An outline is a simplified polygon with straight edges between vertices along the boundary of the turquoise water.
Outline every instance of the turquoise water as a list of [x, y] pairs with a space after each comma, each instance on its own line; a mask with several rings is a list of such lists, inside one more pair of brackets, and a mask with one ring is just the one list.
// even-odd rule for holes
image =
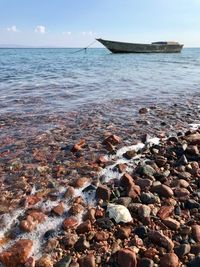
[[111, 54], [107, 49], [89, 49], [87, 53], [82, 52], [78, 53], [73, 53], [77, 49], [0, 49], [0, 113], [4, 115], [8, 113], [21, 114], [53, 114], [57, 112], [66, 112], [79, 109], [92, 104], [97, 106], [103, 104], [110, 103], [115, 100], [129, 100], [145, 102], [152, 101], [163, 102], [175, 99], [179, 99], [180, 95], [183, 97], [198, 92], [200, 88], [200, 49], [183, 49], [182, 53], [178, 54], [116, 54]]

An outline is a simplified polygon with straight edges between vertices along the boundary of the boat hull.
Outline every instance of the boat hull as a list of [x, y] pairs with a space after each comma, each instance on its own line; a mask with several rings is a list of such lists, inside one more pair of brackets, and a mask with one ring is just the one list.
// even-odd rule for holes
[[96, 39], [102, 44], [109, 50], [113, 53], [177, 53], [181, 52], [183, 45], [176, 43], [166, 44], [168, 43], [160, 44], [156, 43], [152, 44], [146, 44], [128, 43], [122, 42], [112, 41], [101, 39]]

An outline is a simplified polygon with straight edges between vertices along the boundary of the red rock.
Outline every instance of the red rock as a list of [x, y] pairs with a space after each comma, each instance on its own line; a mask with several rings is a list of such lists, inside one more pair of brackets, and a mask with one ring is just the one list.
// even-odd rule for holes
[[56, 215], [61, 216], [63, 215], [65, 211], [64, 205], [62, 202], [60, 203], [56, 206], [53, 208], [53, 211]]
[[103, 155], [99, 156], [99, 158], [97, 159], [97, 163], [102, 164], [104, 164], [108, 162], [108, 161], [104, 155]]
[[117, 238], [124, 239], [130, 238], [128, 237], [130, 236], [132, 231], [131, 228], [132, 227], [128, 227], [129, 226], [125, 227], [119, 227], [116, 232], [116, 234]]
[[28, 258], [28, 259], [25, 264], [25, 267], [35, 267], [36, 262], [34, 258], [32, 257]]
[[149, 234], [149, 238], [156, 244], [165, 248], [170, 251], [174, 248], [174, 244], [172, 240], [158, 231], [151, 231]]
[[77, 241], [78, 239], [78, 235], [69, 233], [65, 235], [62, 239], [62, 244], [67, 248], [73, 247]]
[[74, 187], [77, 188], [81, 188], [86, 185], [89, 181], [90, 180], [86, 177], [81, 177], [77, 179], [76, 179], [73, 184]]
[[169, 253], [165, 254], [165, 255], [161, 257], [160, 262], [160, 267], [178, 267], [180, 266], [178, 257], [177, 256], [175, 253]]
[[86, 220], [86, 221], [82, 223], [77, 227], [76, 231], [78, 234], [85, 233], [91, 231], [92, 226], [90, 220]]
[[73, 217], [68, 217], [70, 218], [66, 218], [63, 223], [63, 229], [66, 230], [71, 229], [75, 229], [77, 227], [78, 223], [77, 219]]
[[196, 225], [198, 224], [192, 226], [192, 233], [193, 237], [196, 242], [200, 242], [200, 225]]
[[95, 235], [95, 239], [98, 241], [106, 241], [109, 237], [109, 233], [104, 231], [98, 231]]
[[95, 217], [96, 219], [104, 217], [105, 214], [105, 210], [102, 208], [97, 207], [95, 213]]
[[109, 188], [107, 186], [101, 185], [97, 188], [96, 192], [98, 200], [99, 199], [103, 199], [105, 201], [109, 201], [110, 199], [111, 192]]
[[21, 231], [22, 230], [26, 232], [31, 232], [36, 229], [36, 228], [38, 224], [39, 223], [32, 218], [34, 217], [29, 216], [28, 215], [26, 219], [21, 221], [20, 224]]
[[168, 227], [173, 230], [178, 230], [180, 227], [180, 223], [176, 220], [171, 218], [167, 218], [163, 220], [163, 223]]
[[28, 206], [30, 206], [34, 205], [40, 201], [42, 200], [42, 198], [35, 195], [31, 195], [26, 197], [26, 202]]
[[14, 244], [14, 245], [5, 251], [1, 253], [0, 254], [0, 261], [4, 266], [5, 267], [18, 267], [19, 265], [24, 264], [26, 263], [29, 257], [33, 247], [33, 242], [30, 240], [26, 239], [22, 239], [18, 241]]
[[74, 195], [75, 191], [73, 187], [72, 186], [68, 186], [68, 187], [65, 193], [65, 198], [72, 198]]
[[28, 211], [29, 216], [30, 216], [36, 221], [39, 223], [43, 223], [47, 218], [47, 216], [43, 213], [42, 212], [33, 210], [34, 211]]
[[46, 255], [42, 256], [37, 262], [37, 267], [53, 267], [53, 263], [50, 256]]
[[133, 179], [132, 176], [127, 173], [126, 173], [121, 177], [120, 184], [120, 185], [124, 187], [124, 188], [128, 188], [135, 184]]
[[86, 143], [84, 139], [81, 139], [80, 141], [73, 146], [72, 151], [72, 152], [76, 152], [81, 150], [85, 145]]
[[156, 193], [161, 197], [164, 197], [169, 198], [173, 196], [174, 194], [171, 188], [170, 187], [163, 184], [159, 184], [161, 185], [157, 185], [152, 188], [152, 191]]
[[81, 258], [79, 264], [80, 262], [80, 267], [96, 267], [95, 260], [95, 258], [93, 254], [88, 254], [90, 255], [85, 256], [87, 257]]
[[170, 216], [173, 212], [174, 211], [174, 207], [172, 206], [161, 206], [161, 207], [158, 212], [157, 215], [157, 216], [163, 220]]
[[156, 255], [160, 254], [159, 253], [159, 252], [156, 248], [150, 247], [151, 248], [147, 248], [147, 249], [144, 253], [144, 257], [151, 259], [153, 259], [155, 256]]
[[132, 186], [127, 189], [127, 196], [133, 199], [134, 199], [141, 194], [141, 190], [140, 187], [134, 184]]
[[179, 198], [184, 197], [186, 197], [190, 195], [190, 192], [185, 188], [176, 188], [174, 191], [175, 196]]
[[110, 135], [110, 136], [106, 138], [103, 142], [105, 144], [109, 143], [113, 145], [116, 145], [120, 143], [121, 142], [121, 138], [116, 135]]
[[150, 179], [140, 178], [138, 180], [137, 178], [136, 185], [137, 185], [142, 189], [140, 190], [149, 189], [151, 187], [152, 183], [152, 181]]
[[117, 259], [117, 263], [118, 263], [120, 267], [135, 267], [137, 266], [137, 262], [136, 255], [134, 251], [130, 249], [122, 249], [118, 251]]
[[69, 210], [69, 214], [74, 215], [81, 214], [79, 213], [83, 212], [84, 208], [83, 206], [77, 203], [74, 203]]
[[117, 167], [120, 173], [122, 173], [126, 171], [127, 167], [127, 165], [125, 164], [121, 164], [123, 163], [119, 164], [118, 163]]
[[45, 214], [41, 212], [37, 211], [28, 211], [28, 215], [29, 214], [26, 218], [26, 219], [21, 221], [20, 224], [20, 228], [24, 231], [28, 232], [32, 232], [36, 228], [39, 223], [43, 223], [46, 219], [47, 218]]

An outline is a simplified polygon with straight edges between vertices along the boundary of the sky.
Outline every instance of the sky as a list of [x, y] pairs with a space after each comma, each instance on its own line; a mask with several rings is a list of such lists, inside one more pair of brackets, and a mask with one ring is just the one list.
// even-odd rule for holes
[[[147, 43], [155, 41], [178, 41], [188, 47], [200, 47], [200, 0], [100, 0], [0, 0], [0, 45], [11, 45], [45, 47], [85, 47], [98, 37], [106, 39], [133, 42]], [[102, 45], [95, 43], [93, 47]]]

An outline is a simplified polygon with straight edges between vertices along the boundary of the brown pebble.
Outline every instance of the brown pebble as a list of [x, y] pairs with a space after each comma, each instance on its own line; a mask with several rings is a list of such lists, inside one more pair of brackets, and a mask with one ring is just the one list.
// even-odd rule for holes
[[62, 202], [60, 203], [56, 206], [53, 208], [53, 211], [56, 215], [61, 216], [63, 215], [65, 211], [64, 205]]
[[78, 226], [78, 222], [76, 218], [74, 217], [68, 217], [70, 218], [66, 218], [63, 222], [63, 229], [66, 230], [70, 229], [74, 229]]
[[118, 251], [117, 260], [118, 263], [120, 267], [135, 267], [137, 266], [137, 262], [136, 255], [134, 251], [130, 249], [122, 249]]
[[178, 230], [180, 227], [180, 223], [176, 220], [171, 218], [167, 218], [163, 220], [163, 223], [168, 227], [173, 230]]
[[91, 231], [92, 227], [90, 220], [87, 220], [79, 225], [78, 226], [76, 230], [77, 233], [80, 234], [85, 233]]
[[0, 254], [0, 261], [4, 266], [5, 267], [17, 267], [22, 264], [25, 264], [27, 261], [29, 257], [33, 247], [33, 242], [30, 240], [26, 239], [22, 239], [18, 241], [15, 244], [9, 248], [1, 253]]
[[79, 264], [80, 262], [80, 267], [96, 267], [95, 260], [95, 258], [93, 254], [90, 254], [85, 257], [80, 259]]
[[165, 254], [165, 255], [161, 257], [160, 262], [160, 267], [179, 267], [179, 260], [176, 254], [174, 253], [169, 253]]
[[200, 242], [200, 225], [196, 225], [198, 224], [192, 226], [192, 233], [193, 237], [196, 242]]
[[151, 231], [149, 234], [149, 238], [156, 244], [165, 248], [170, 251], [174, 248], [174, 244], [172, 240], [171, 239], [160, 232], [158, 231]]
[[96, 192], [97, 198], [100, 199], [104, 200], [105, 201], [109, 201], [110, 199], [111, 194], [111, 190], [106, 186], [105, 185], [101, 185], [97, 188]]
[[172, 206], [162, 206], [159, 210], [157, 214], [157, 216], [163, 220], [170, 216], [173, 212], [174, 211], [174, 207]]

